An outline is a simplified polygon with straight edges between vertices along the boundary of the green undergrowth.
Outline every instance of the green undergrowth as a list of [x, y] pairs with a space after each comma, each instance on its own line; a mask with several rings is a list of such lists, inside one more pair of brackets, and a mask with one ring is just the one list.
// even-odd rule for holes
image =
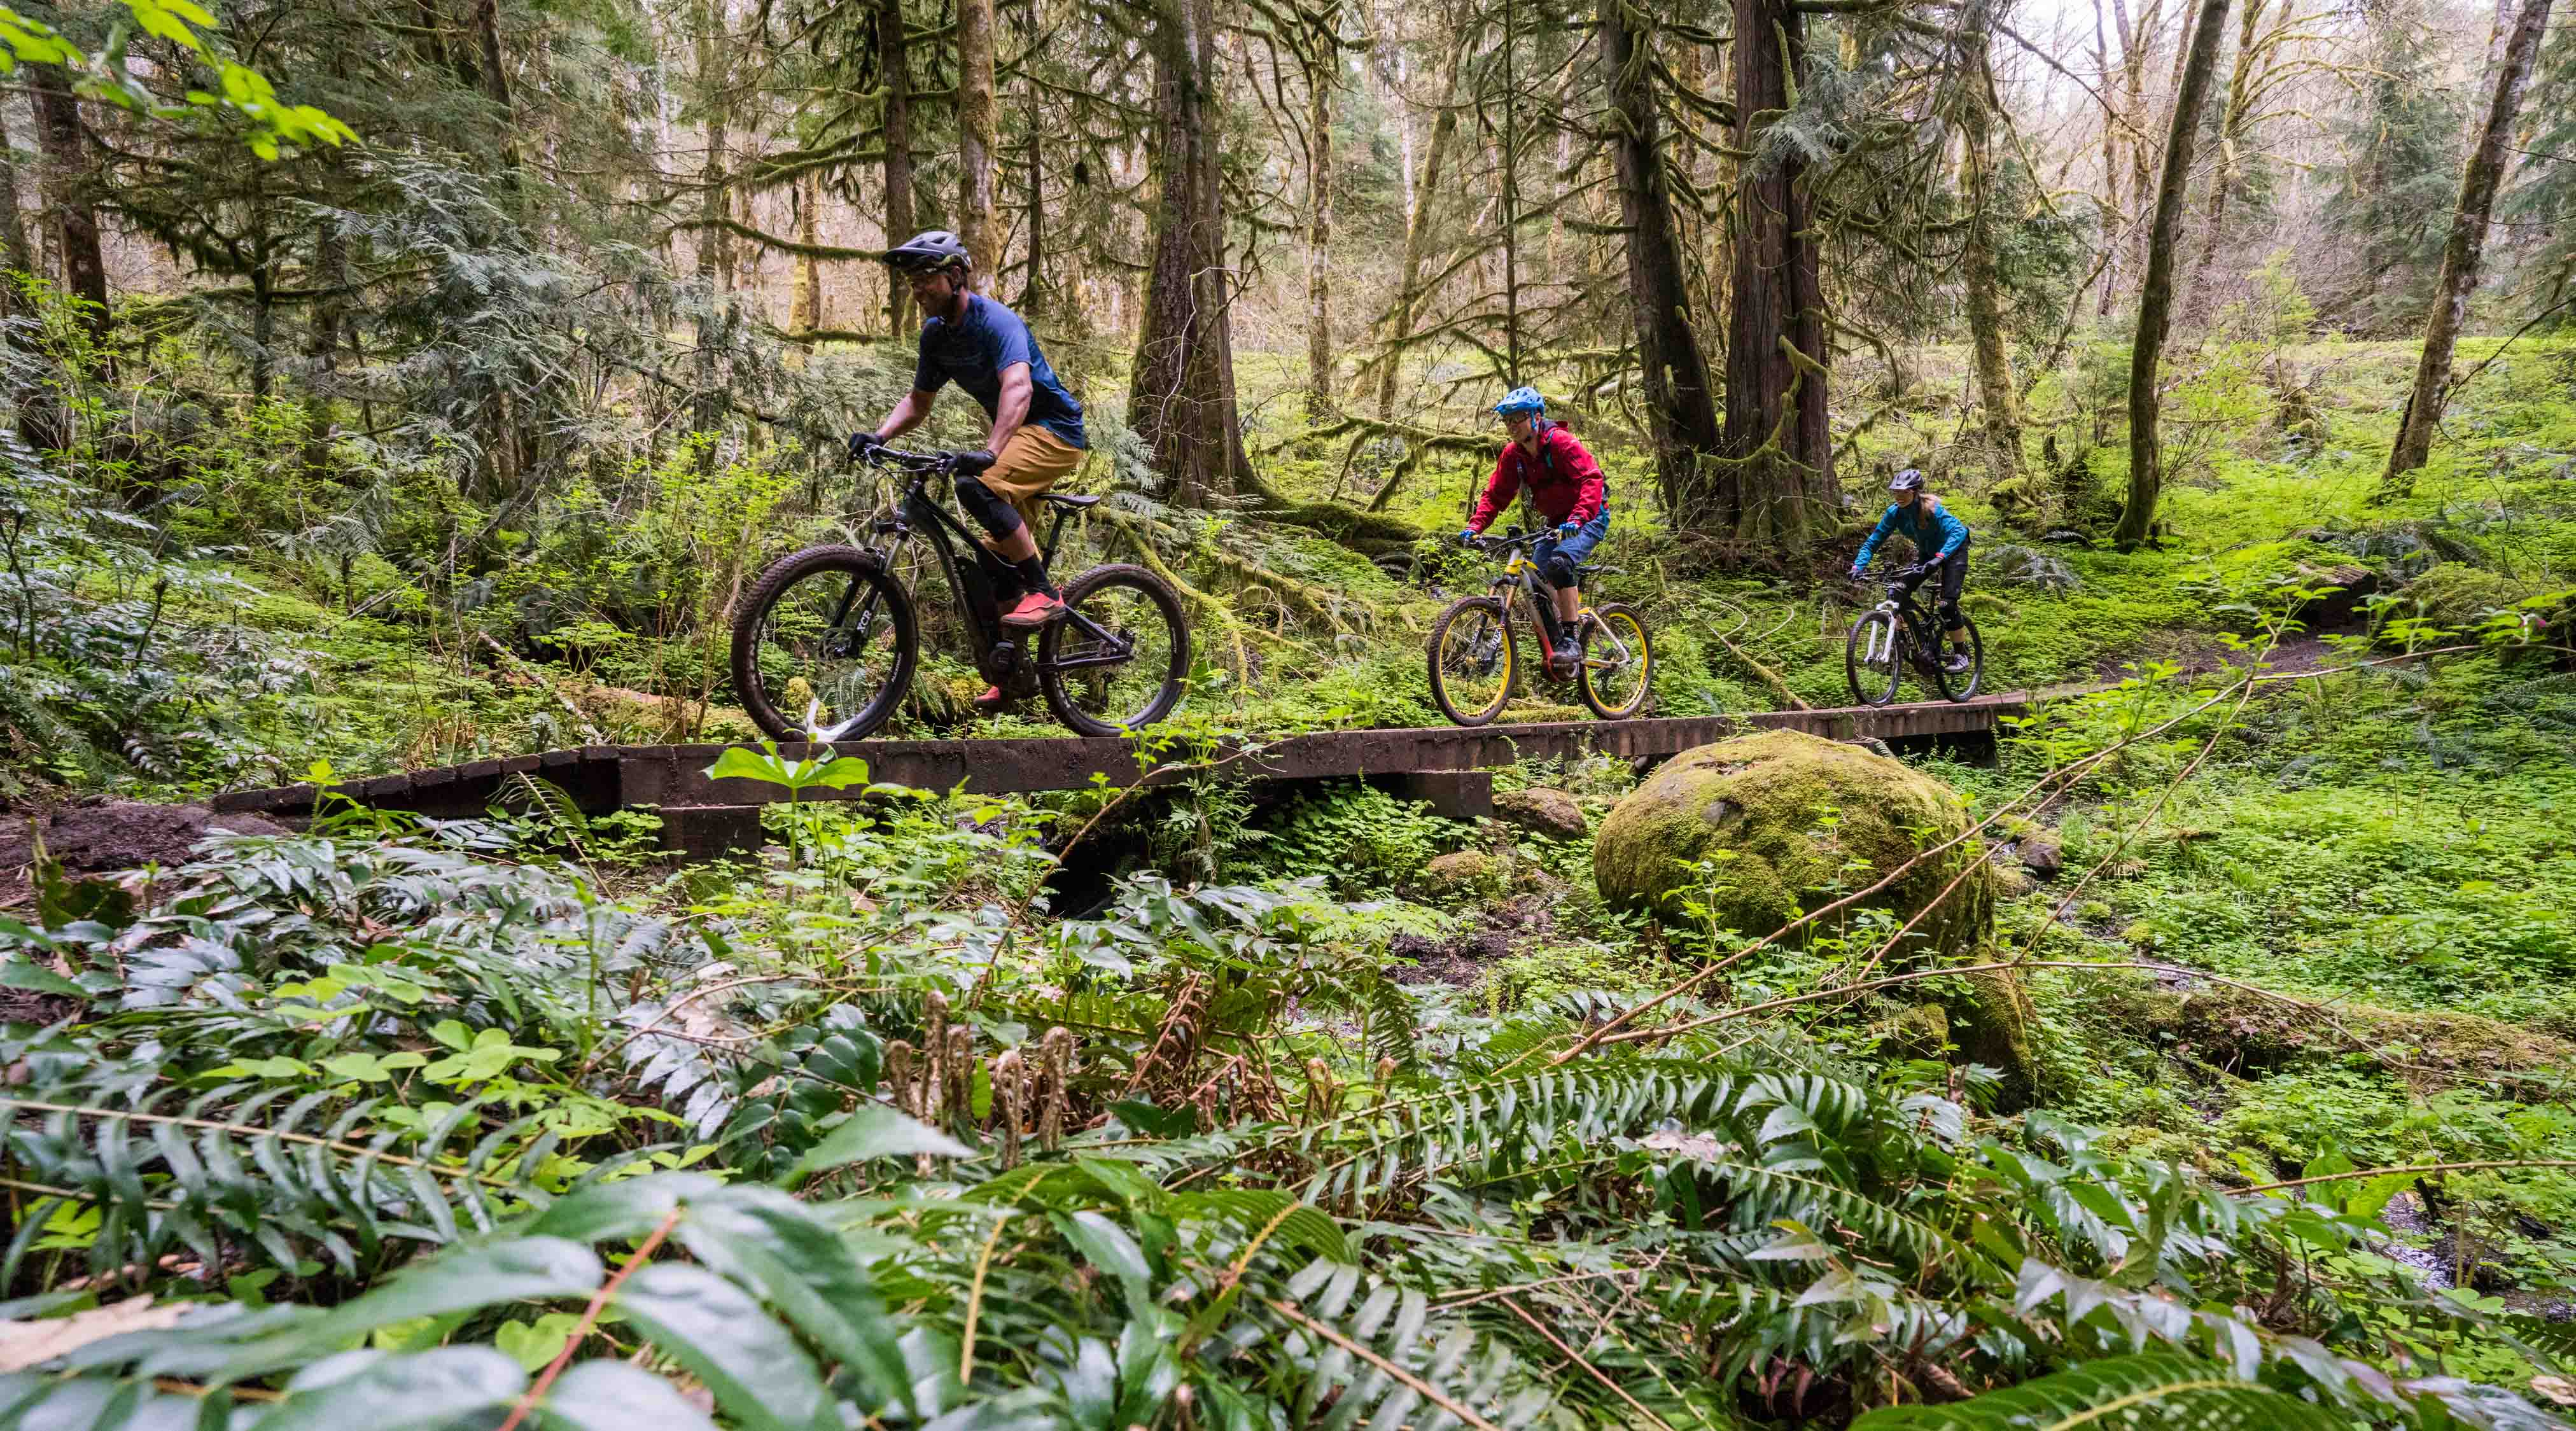
[[[12, 991], [51, 1001], [5, 1034], [16, 1233], [0, 1262], [8, 1315], [75, 1330], [45, 1369], [0, 1379], [12, 1415], [80, 1425], [123, 1411], [249, 1426], [504, 1418], [522, 1404], [556, 1424], [919, 1426], [1400, 1423], [1433, 1398], [1497, 1426], [1587, 1427], [1646, 1411], [1667, 1425], [1720, 1428], [1824, 1419], [2057, 1376], [2237, 1376], [2258, 1420], [2321, 1402], [2356, 1420], [2512, 1425], [2552, 1346], [2543, 1324], [2505, 1307], [2435, 1297], [2370, 1242], [2371, 1196], [2246, 1196], [2047, 1111], [1995, 1116], [1984, 1071], [1873, 1054], [1858, 1023], [1760, 1020], [1554, 1060], [1703, 949], [1676, 943], [1673, 963], [1584, 911], [1557, 851], [1534, 844], [1520, 873], [1559, 919], [1492, 990], [1440, 991], [1393, 978], [1389, 944], [1456, 933], [1458, 916], [1332, 890], [1394, 878], [1448, 827], [1358, 787], [1282, 812], [1271, 832], [1371, 863], [1245, 885], [1123, 878], [1095, 917], [1055, 919], [1039, 896], [1054, 813], [1019, 802], [896, 792], [778, 808], [768, 851], [730, 869], [659, 873], [557, 801], [477, 822], [429, 824], [334, 806], [304, 835], [225, 838], [119, 903], [48, 884], [29, 923], [0, 924]], [[865, 781], [743, 750], [727, 776], [859, 788]]]

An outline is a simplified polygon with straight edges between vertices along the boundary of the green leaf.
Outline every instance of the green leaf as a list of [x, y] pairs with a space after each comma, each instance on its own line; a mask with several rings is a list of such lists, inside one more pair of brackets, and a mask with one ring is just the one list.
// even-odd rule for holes
[[801, 782], [800, 786], [840, 790], [867, 782], [869, 778], [869, 767], [865, 760], [853, 757], [835, 757], [819, 762], [819, 769]]
[[918, 1154], [960, 1158], [972, 1156], [972, 1150], [931, 1126], [881, 1104], [862, 1105], [798, 1161], [787, 1178], [791, 1186], [819, 1171], [882, 1157]]
[[1102, 1213], [1087, 1210], [1070, 1215], [1054, 1214], [1050, 1216], [1061, 1233], [1094, 1265], [1119, 1279], [1132, 1306], [1149, 1305], [1151, 1271], [1142, 1249], [1132, 1236]]
[[794, 786], [787, 763], [773, 751], [767, 754], [746, 747], [732, 747], [725, 750], [704, 773], [709, 779], [752, 779], [774, 784]]
[[543, 1369], [563, 1350], [573, 1330], [580, 1325], [580, 1316], [567, 1312], [551, 1312], [540, 1316], [532, 1323], [512, 1319], [503, 1323], [494, 1333], [493, 1345], [518, 1363], [524, 1371], [533, 1374]]
[[703, 1268], [677, 1263], [654, 1263], [632, 1274], [618, 1291], [615, 1305], [641, 1328], [654, 1345], [706, 1382], [729, 1417], [759, 1431], [838, 1431], [832, 1401], [810, 1356], [744, 1290]]
[[302, 1329], [250, 1343], [227, 1369], [237, 1378], [301, 1359], [305, 1347], [324, 1342], [344, 1342], [396, 1323], [477, 1310], [515, 1301], [591, 1296], [603, 1278], [603, 1266], [589, 1247], [559, 1238], [525, 1237], [478, 1246], [460, 1247], [413, 1265], [379, 1288], [338, 1307]]
[[318, 1362], [296, 1378], [284, 1403], [257, 1423], [263, 1431], [343, 1431], [356, 1426], [371, 1431], [436, 1431], [476, 1412], [508, 1406], [524, 1391], [528, 1377], [512, 1359], [488, 1347], [456, 1347], [400, 1356], [370, 1351], [349, 1352]]
[[80, 986], [46, 969], [13, 957], [0, 964], [0, 986], [50, 994], [63, 995], [86, 1000], [87, 992]]
[[562, 1238], [581, 1243], [637, 1240], [649, 1232], [682, 1202], [713, 1194], [724, 1186], [717, 1179], [698, 1173], [665, 1172], [588, 1187], [558, 1200], [527, 1227], [531, 1235]]
[[911, 1406], [911, 1381], [901, 1349], [901, 1327], [887, 1316], [875, 1285], [846, 1242], [802, 1204], [776, 1189], [750, 1185], [715, 1189], [693, 1198], [690, 1212], [675, 1233], [682, 1244], [716, 1273], [753, 1287], [846, 1366], [862, 1370], [883, 1395]]
[[561, 1431], [700, 1431], [714, 1431], [714, 1424], [664, 1379], [617, 1360], [596, 1359], [574, 1364], [558, 1379], [541, 1405], [538, 1424]]
[[1854, 1420], [1851, 1431], [2064, 1431], [2122, 1425], [2202, 1428], [2217, 1431], [2344, 1431], [2350, 1417], [2256, 1383], [2241, 1382], [2224, 1370], [2196, 1359], [2161, 1352], [2100, 1359], [1955, 1404], [1882, 1408]]

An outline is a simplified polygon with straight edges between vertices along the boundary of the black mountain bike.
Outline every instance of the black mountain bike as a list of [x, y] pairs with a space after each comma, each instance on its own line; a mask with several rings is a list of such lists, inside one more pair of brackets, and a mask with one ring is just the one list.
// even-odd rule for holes
[[1941, 634], [1932, 615], [1914, 601], [1915, 592], [1926, 574], [1926, 567], [1915, 565], [1897, 569], [1888, 579], [1886, 599], [1854, 621], [1847, 639], [1846, 667], [1849, 687], [1858, 704], [1881, 707], [1895, 700], [1903, 667], [1911, 664], [1926, 683], [1950, 701], [1966, 701], [1974, 695], [1982, 675], [1982, 640], [1971, 617], [1961, 613], [1968, 639], [1970, 662], [1967, 671], [1954, 673], [1945, 668]]
[[[1501, 538], [1478, 538], [1473, 545], [1488, 555], [1509, 553], [1504, 570], [1495, 576], [1486, 595], [1464, 597], [1450, 604], [1434, 622], [1429, 641], [1429, 685], [1436, 703], [1456, 724], [1473, 727], [1491, 723], [1509, 703], [1521, 676], [1511, 620], [1515, 606], [1529, 604], [1528, 620], [1544, 651], [1547, 645], [1539, 606], [1553, 598], [1528, 550], [1544, 533], [1525, 535], [1515, 526]], [[1645, 705], [1653, 678], [1651, 640], [1636, 611], [1622, 603], [1584, 609], [1576, 621], [1581, 657], [1575, 672], [1582, 700], [1602, 719], [1617, 720], [1633, 716]], [[1617, 568], [1588, 564], [1577, 567], [1579, 574], [1613, 574]]]
[[[879, 446], [865, 460], [909, 474], [893, 512], [873, 520], [876, 545], [814, 545], [779, 558], [761, 574], [737, 608], [732, 629], [731, 670], [736, 692], [753, 720], [775, 739], [860, 740], [881, 727], [903, 702], [919, 661], [925, 613], [944, 636], [961, 638], [985, 678], [1006, 692], [1024, 696], [1033, 682], [1058, 720], [1085, 736], [1117, 736], [1160, 720], [1179, 702], [1190, 663], [1189, 637], [1178, 596], [1162, 578], [1127, 563], [1094, 566], [1061, 586], [1067, 615], [1034, 633], [1003, 628], [996, 593], [1009, 574], [1002, 562], [933, 496], [929, 483], [953, 477], [958, 454], [906, 452]], [[1067, 516], [1096, 504], [1100, 497], [1046, 493], [1043, 499], [1057, 510], [1043, 550], [1051, 563]], [[903, 578], [942, 581], [948, 600], [923, 609]]]

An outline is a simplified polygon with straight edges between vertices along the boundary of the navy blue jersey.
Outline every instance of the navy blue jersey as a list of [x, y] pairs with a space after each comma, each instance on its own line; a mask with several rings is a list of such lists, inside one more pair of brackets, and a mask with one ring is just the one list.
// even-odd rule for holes
[[1014, 363], [1028, 364], [1032, 390], [1026, 421], [1044, 428], [1074, 449], [1087, 448], [1080, 404], [1062, 386], [1023, 319], [1006, 306], [977, 294], [968, 294], [964, 316], [954, 323], [934, 315], [922, 325], [914, 388], [931, 394], [951, 380], [981, 405], [989, 418], [996, 413], [1003, 371]]

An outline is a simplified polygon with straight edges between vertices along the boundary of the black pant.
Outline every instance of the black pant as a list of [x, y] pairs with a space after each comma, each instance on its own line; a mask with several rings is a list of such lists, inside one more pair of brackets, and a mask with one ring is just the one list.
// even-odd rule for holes
[[1906, 583], [1906, 589], [1911, 592], [1936, 573], [1940, 582], [1938, 614], [1944, 632], [1958, 630], [1965, 624], [1959, 603], [1964, 590], [1968, 561], [1968, 546], [1964, 543], [1936, 567], [1933, 573], [1918, 574]]

